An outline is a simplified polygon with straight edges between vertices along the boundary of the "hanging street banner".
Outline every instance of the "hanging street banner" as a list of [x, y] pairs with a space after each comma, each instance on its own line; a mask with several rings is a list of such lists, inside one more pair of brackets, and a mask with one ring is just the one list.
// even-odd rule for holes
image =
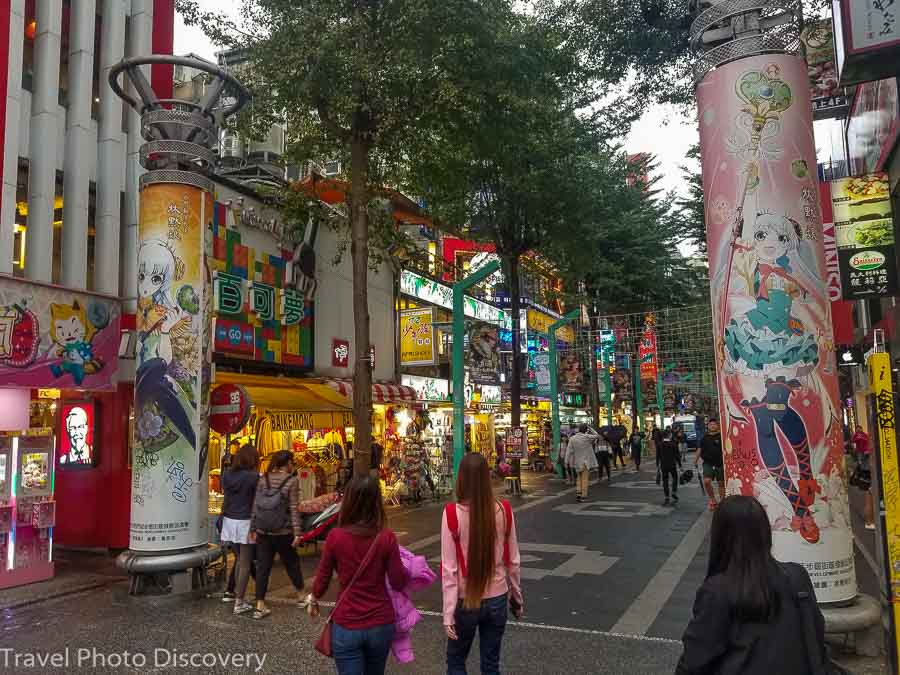
[[743, 58], [710, 71], [697, 88], [709, 258], [711, 300], [727, 492], [755, 496], [765, 509], [771, 526], [775, 559], [803, 564], [812, 578], [819, 603], [846, 602], [857, 594], [854, 548], [846, 483], [838, 383], [830, 313], [807, 64], [796, 55], [776, 54]]
[[658, 369], [657, 362], [657, 342], [655, 330], [652, 325], [646, 325], [638, 346], [640, 369], [640, 376], [642, 381], [656, 381]]
[[843, 295], [848, 300], [897, 295], [897, 272], [894, 245], [894, 234], [889, 179], [887, 173], [876, 173], [831, 182], [831, 189], [834, 223]]
[[559, 356], [559, 388], [560, 392], [579, 392], [583, 390], [584, 386], [584, 374], [581, 362], [578, 353], [574, 352], [562, 353]]
[[437, 352], [434, 325], [434, 308], [423, 308], [402, 310], [399, 315], [400, 353], [400, 364], [406, 366], [413, 366], [434, 365], [437, 361]]
[[478, 321], [468, 323], [466, 342], [466, 368], [469, 373], [469, 381], [474, 384], [481, 384], [498, 385], [500, 381], [500, 360], [498, 327], [494, 324]]

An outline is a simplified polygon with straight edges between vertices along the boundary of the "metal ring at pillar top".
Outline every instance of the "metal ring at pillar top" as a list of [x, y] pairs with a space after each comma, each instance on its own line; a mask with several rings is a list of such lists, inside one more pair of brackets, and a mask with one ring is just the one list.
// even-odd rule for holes
[[690, 45], [697, 53], [697, 61], [694, 65], [695, 82], [699, 82], [710, 70], [742, 58], [763, 54], [782, 53], [799, 53], [801, 47], [799, 38], [802, 18], [802, 8], [799, 0], [695, 0], [691, 6], [698, 13], [690, 29]]
[[[194, 58], [165, 55], [150, 55], [125, 59], [111, 68], [108, 79], [113, 92], [141, 114], [162, 107], [162, 102], [153, 92], [140, 67], [146, 65], [178, 65], [202, 71], [212, 76], [213, 80], [209, 87], [210, 93], [199, 107], [202, 114], [211, 114], [222, 93], [227, 92], [235, 101], [217, 112], [224, 118], [235, 114], [251, 100], [250, 92], [231, 74], [214, 64]], [[118, 81], [121, 72], [126, 73], [142, 101], [142, 105], [123, 90]]]
[[169, 169], [161, 170], [149, 171], [141, 175], [139, 181], [139, 186], [141, 190], [150, 185], [159, 184], [177, 184], [193, 186], [209, 192], [214, 192], [214, 186], [212, 180], [199, 173]]

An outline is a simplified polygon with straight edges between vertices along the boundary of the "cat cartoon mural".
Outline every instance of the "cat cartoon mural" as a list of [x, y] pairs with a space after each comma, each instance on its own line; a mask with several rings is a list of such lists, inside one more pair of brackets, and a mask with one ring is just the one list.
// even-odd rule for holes
[[[79, 386], [83, 383], [85, 376], [99, 372], [103, 366], [102, 360], [94, 354], [92, 340], [98, 330], [104, 328], [108, 323], [108, 314], [105, 319], [95, 319], [103, 325], [94, 325], [88, 318], [87, 313], [76, 299], [71, 305], [50, 304], [50, 335], [54, 345], [55, 354], [62, 362], [50, 364], [50, 369], [54, 377], [59, 378], [66, 373], [71, 375], [74, 384]], [[96, 311], [92, 314], [97, 315]]]

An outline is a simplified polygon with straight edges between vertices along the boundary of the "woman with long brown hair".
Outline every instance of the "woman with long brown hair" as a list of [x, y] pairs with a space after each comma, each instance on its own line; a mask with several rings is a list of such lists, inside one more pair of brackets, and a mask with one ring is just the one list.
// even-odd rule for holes
[[319, 612], [318, 600], [326, 593], [333, 573], [337, 571], [341, 592], [332, 614], [332, 649], [339, 675], [383, 675], [395, 632], [395, 612], [385, 584], [386, 576], [393, 590], [401, 590], [407, 585], [408, 575], [402, 561], [396, 536], [388, 527], [378, 477], [356, 477], [349, 483], [342, 504], [338, 526], [328, 534], [311, 595], [308, 597], [310, 613], [316, 617]]
[[466, 661], [477, 630], [480, 638], [481, 675], [499, 675], [500, 649], [507, 619], [508, 605], [517, 619], [522, 616], [524, 602], [521, 587], [520, 557], [514, 518], [508, 503], [494, 499], [488, 463], [478, 452], [464, 455], [459, 467], [456, 489], [457, 502], [449, 504], [444, 512], [441, 529], [443, 606], [444, 625], [448, 637], [447, 654], [447, 675], [466, 675]]

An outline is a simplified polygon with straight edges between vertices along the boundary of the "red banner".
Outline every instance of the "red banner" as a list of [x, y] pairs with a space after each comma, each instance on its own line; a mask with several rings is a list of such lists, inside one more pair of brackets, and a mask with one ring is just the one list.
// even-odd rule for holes
[[657, 342], [655, 332], [651, 326], [647, 326], [644, 330], [638, 347], [640, 367], [640, 374], [641, 380], [656, 380], [658, 371], [657, 364]]

